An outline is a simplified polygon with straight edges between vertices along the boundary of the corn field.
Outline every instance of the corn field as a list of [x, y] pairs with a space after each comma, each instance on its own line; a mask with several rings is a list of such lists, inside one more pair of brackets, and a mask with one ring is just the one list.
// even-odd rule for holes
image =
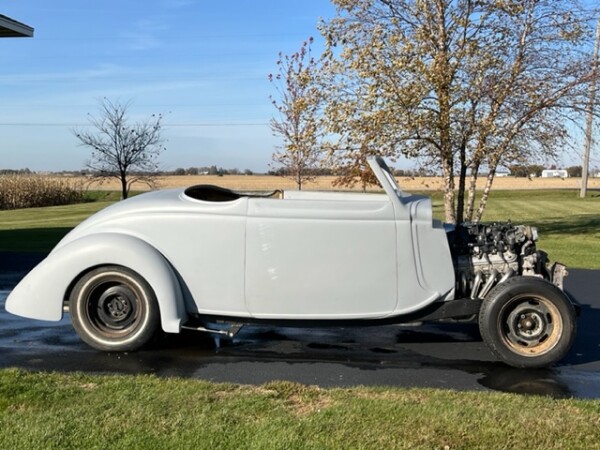
[[43, 176], [8, 175], [0, 176], [0, 210], [6, 210], [34, 207], [53, 206], [83, 202], [83, 189], [80, 183], [64, 179], [43, 177]]

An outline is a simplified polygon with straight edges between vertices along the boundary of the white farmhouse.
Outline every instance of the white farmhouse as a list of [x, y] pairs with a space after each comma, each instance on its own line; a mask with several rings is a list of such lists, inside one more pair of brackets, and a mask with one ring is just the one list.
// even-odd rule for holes
[[544, 178], [568, 178], [569, 176], [567, 170], [561, 169], [547, 169], [542, 171], [541, 177]]

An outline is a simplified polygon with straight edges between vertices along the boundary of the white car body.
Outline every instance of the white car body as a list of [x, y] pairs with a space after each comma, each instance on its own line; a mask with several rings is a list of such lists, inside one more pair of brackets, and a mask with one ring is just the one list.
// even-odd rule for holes
[[82, 272], [101, 265], [114, 264], [131, 268], [147, 280], [157, 295], [164, 331], [177, 332], [190, 314], [243, 318], [316, 320], [323, 319], [379, 319], [414, 312], [433, 302], [452, 299], [455, 284], [453, 267], [445, 231], [441, 222], [433, 219], [430, 199], [402, 194], [392, 177], [386, 176], [383, 168], [373, 162], [373, 168], [381, 181], [389, 185], [388, 194], [366, 194], [294, 191], [284, 192], [283, 198], [241, 197], [231, 201], [202, 201], [187, 196], [183, 189], [159, 191], [135, 197], [107, 208], [83, 222], [65, 237], [45, 260], [22, 280], [9, 296], [5, 305], [9, 312], [34, 319], [60, 321], [70, 285]]

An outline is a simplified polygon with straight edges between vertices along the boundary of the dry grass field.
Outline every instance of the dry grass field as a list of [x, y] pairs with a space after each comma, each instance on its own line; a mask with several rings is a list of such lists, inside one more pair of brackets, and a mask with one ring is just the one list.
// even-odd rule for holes
[[[295, 183], [290, 179], [276, 176], [256, 175], [229, 175], [221, 176], [199, 175], [197, 176], [167, 176], [159, 179], [159, 188], [164, 189], [190, 186], [200, 184], [211, 184], [242, 191], [266, 191], [278, 189], [287, 190], [296, 189]], [[531, 179], [511, 177], [499, 177], [494, 180], [494, 189], [499, 190], [546, 189], [579, 189], [581, 185], [581, 178], [535, 178]], [[399, 177], [398, 181], [402, 189], [408, 191], [429, 191], [441, 190], [442, 179], [434, 177], [419, 177], [411, 178]], [[336, 177], [325, 176], [317, 178], [314, 182], [306, 184], [302, 189], [309, 190], [333, 190], [332, 182]], [[117, 180], [111, 180], [100, 184], [94, 183], [89, 186], [90, 189], [107, 190], [121, 190]], [[589, 178], [588, 189], [600, 189], [600, 178]], [[149, 189], [147, 185], [141, 184], [135, 184], [131, 189], [135, 191], [144, 191]], [[478, 189], [482, 189], [486, 180], [483, 178], [478, 181]], [[376, 186], [368, 190], [380, 190]], [[354, 190], [361, 190], [358, 185]], [[81, 179], [80, 181], [84, 184], [85, 180]]]

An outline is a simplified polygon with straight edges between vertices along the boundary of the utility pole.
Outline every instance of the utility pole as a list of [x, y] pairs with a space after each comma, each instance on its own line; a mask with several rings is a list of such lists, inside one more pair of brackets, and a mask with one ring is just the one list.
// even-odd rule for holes
[[596, 37], [592, 65], [592, 79], [590, 80], [589, 95], [589, 101], [586, 113], [587, 114], [586, 125], [584, 151], [582, 169], [582, 178], [580, 196], [581, 198], [585, 198], [587, 194], [589, 163], [590, 151], [592, 142], [594, 107], [597, 83], [598, 60], [600, 47], [600, 17], [597, 22]]

